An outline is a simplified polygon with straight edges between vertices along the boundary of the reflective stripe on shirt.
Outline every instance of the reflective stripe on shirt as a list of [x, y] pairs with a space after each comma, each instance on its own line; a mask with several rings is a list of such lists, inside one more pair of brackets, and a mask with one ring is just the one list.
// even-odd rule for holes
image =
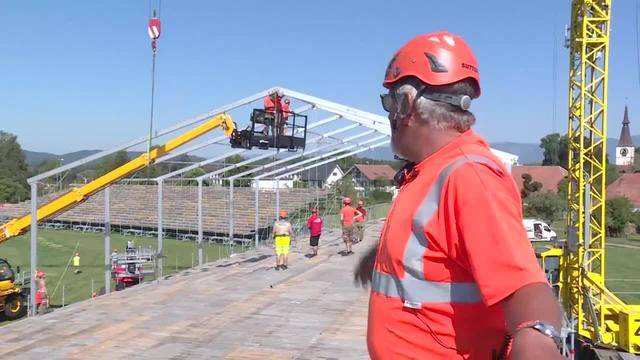
[[403, 299], [405, 307], [420, 308], [423, 303], [438, 303], [447, 302], [466, 303], [481, 302], [479, 289], [474, 282], [435, 282], [426, 280], [424, 272], [424, 254], [428, 245], [428, 240], [424, 231], [424, 225], [430, 220], [437, 210], [440, 203], [442, 189], [450, 174], [461, 165], [472, 162], [485, 164], [494, 167], [499, 168], [493, 161], [485, 157], [477, 155], [468, 155], [457, 159], [443, 169], [413, 216], [411, 233], [404, 252], [403, 261], [405, 275], [403, 280], [391, 274], [374, 271], [372, 282], [372, 290], [389, 297]]

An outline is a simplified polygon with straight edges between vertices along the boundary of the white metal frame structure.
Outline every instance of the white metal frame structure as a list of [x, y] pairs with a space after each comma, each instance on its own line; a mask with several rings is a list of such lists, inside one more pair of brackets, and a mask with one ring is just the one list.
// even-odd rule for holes
[[[295, 113], [309, 113], [308, 118], [323, 118], [316, 121], [307, 121], [307, 133], [318, 135], [312, 138], [307, 138], [307, 145], [303, 151], [286, 156], [287, 151], [277, 150], [261, 150], [233, 149], [229, 145], [222, 151], [212, 155], [208, 155], [206, 159], [152, 179], [157, 185], [157, 243], [159, 276], [162, 276], [163, 222], [162, 206], [163, 198], [163, 184], [168, 179], [182, 175], [191, 170], [223, 160], [233, 155], [248, 154], [246, 159], [195, 178], [197, 182], [198, 250], [198, 264], [203, 264], [203, 253], [202, 249], [203, 237], [202, 199], [203, 183], [209, 179], [223, 177], [226, 172], [261, 161], [259, 166], [228, 177], [230, 205], [233, 203], [234, 180], [257, 174], [253, 182], [273, 175], [276, 181], [309, 169], [337, 160], [389, 144], [391, 132], [385, 117], [281, 87], [273, 87], [156, 132], [152, 140], [201, 123], [216, 115], [253, 105], [274, 91], [278, 91], [301, 105], [293, 109]], [[31, 255], [31, 271], [34, 275], [37, 267], [37, 229], [36, 214], [38, 203], [38, 182], [120, 151], [142, 145], [149, 141], [149, 137], [142, 137], [27, 179], [31, 189], [31, 214], [32, 218], [30, 247]], [[182, 147], [156, 160], [154, 164], [161, 163], [181, 155], [205, 150], [214, 145], [221, 145], [227, 138], [222, 135], [208, 140]], [[109, 283], [110, 275], [109, 265], [110, 255], [110, 203], [109, 188], [105, 188], [105, 238], [104, 242], [105, 256], [105, 282]], [[259, 190], [256, 186], [255, 199], [256, 215], [255, 224], [255, 242], [258, 246], [258, 198]], [[229, 211], [229, 241], [234, 242], [233, 204]], [[276, 186], [276, 209], [279, 209], [279, 186]], [[31, 276], [31, 288], [35, 289], [35, 276]], [[30, 301], [35, 302], [35, 290]], [[262, 107], [262, 103], [258, 103], [255, 107]], [[310, 130], [322, 128], [319, 132]], [[274, 159], [265, 163], [268, 158]], [[129, 181], [142, 179], [127, 179]], [[290, 165], [279, 166], [286, 163]]]

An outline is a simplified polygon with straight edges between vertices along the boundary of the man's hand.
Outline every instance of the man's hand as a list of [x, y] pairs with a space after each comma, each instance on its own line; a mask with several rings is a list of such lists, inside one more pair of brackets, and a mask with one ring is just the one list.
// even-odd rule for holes
[[373, 246], [372, 246], [364, 256], [362, 256], [359, 262], [354, 271], [354, 281], [357, 285], [358, 282], [363, 287], [367, 287], [371, 281], [377, 252], [377, 243]]
[[556, 347], [555, 343], [549, 338], [533, 329], [523, 329], [518, 332], [514, 338], [510, 359], [517, 360], [542, 359], [559, 360], [564, 359]]
[[[515, 329], [523, 322], [535, 320], [544, 321], [552, 325], [560, 332], [561, 326], [561, 316], [560, 307], [548, 283], [533, 283], [520, 288], [500, 303], [504, 311], [509, 333], [514, 333]], [[518, 331], [514, 334], [511, 359], [563, 359], [553, 340], [533, 329], [526, 328]]]

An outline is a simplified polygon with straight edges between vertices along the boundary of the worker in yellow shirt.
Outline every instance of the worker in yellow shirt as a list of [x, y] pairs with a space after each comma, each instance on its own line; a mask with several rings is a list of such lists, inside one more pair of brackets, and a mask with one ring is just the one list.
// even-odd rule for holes
[[291, 224], [287, 220], [287, 212], [283, 208], [279, 213], [279, 219], [274, 224], [273, 229], [273, 233], [276, 256], [276, 265], [275, 270], [288, 270], [288, 256], [292, 238], [293, 240], [293, 232]]
[[74, 258], [73, 256], [73, 261], [74, 273], [77, 274], [81, 272], [80, 267], [80, 256], [78, 252], [76, 252]]

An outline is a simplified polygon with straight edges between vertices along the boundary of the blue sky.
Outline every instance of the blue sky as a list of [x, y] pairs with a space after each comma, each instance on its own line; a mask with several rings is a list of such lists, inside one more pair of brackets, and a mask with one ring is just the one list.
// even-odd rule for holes
[[[163, 34], [160, 38], [157, 71], [156, 124], [160, 128], [275, 85], [279, 85], [383, 115], [378, 98], [385, 66], [397, 48], [417, 34], [445, 29], [461, 35], [471, 44], [479, 60], [483, 94], [473, 107], [478, 119], [476, 129], [491, 141], [537, 142], [552, 129], [554, 35], [557, 43], [557, 94], [556, 129], [564, 133], [566, 126], [568, 52], [563, 48], [565, 24], [569, 22], [569, 0], [513, 1], [291, 1], [162, 1]], [[147, 134], [148, 123], [151, 51], [145, 28], [150, 4], [145, 0], [77, 1], [67, 0], [33, 1], [1, 0], [0, 11], [0, 129], [17, 134], [25, 149], [61, 153], [82, 149], [109, 147]], [[640, 133], [639, 87], [636, 48], [635, 0], [614, 0], [610, 63], [609, 104], [609, 137], [618, 137], [626, 97], [630, 108], [633, 134]]]

